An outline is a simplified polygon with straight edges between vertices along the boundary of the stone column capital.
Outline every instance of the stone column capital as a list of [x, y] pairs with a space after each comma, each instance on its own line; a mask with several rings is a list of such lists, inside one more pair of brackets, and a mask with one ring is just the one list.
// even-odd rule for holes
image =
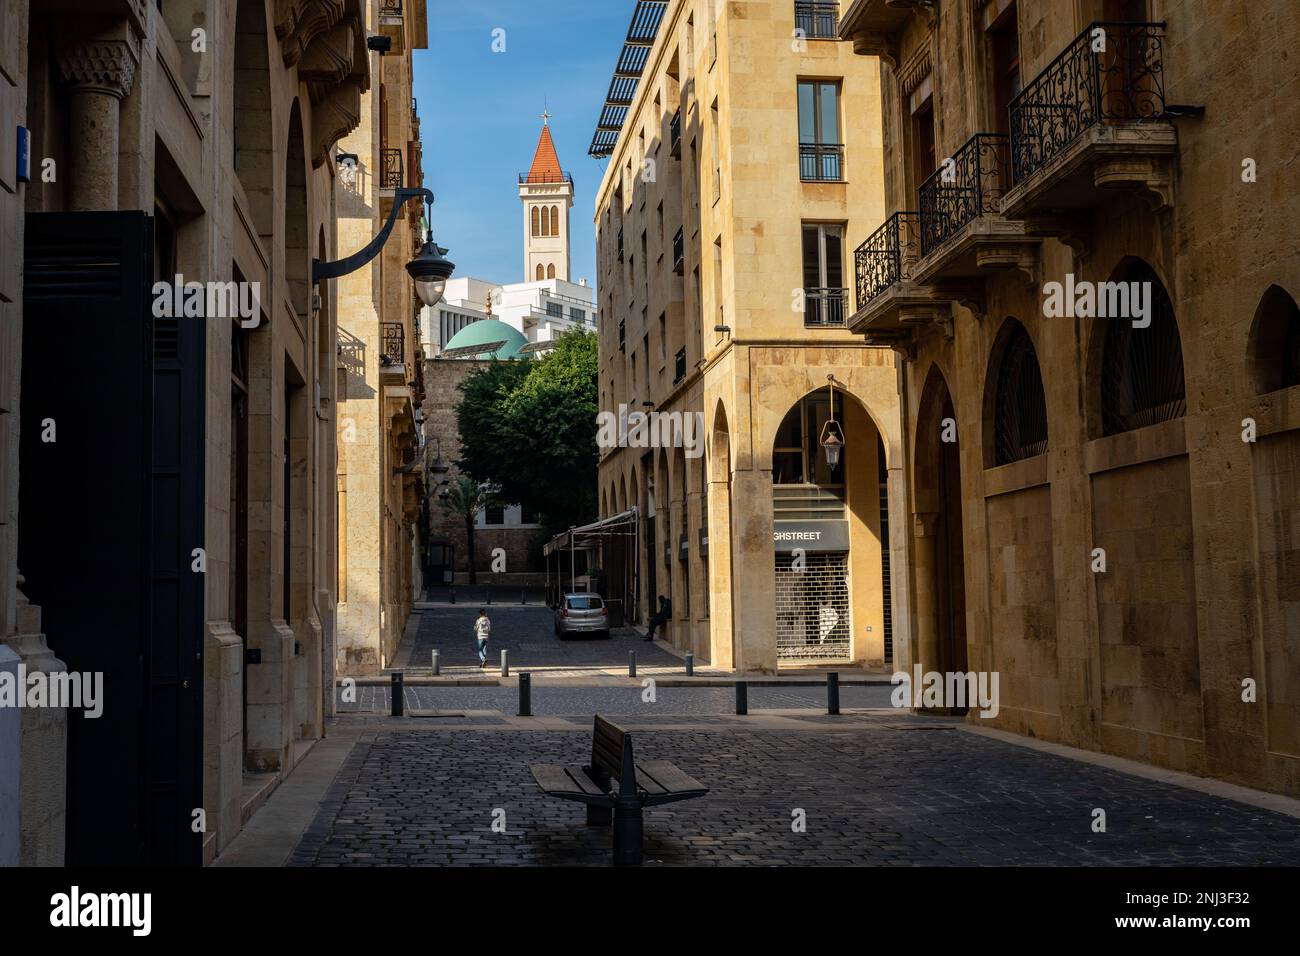
[[131, 93], [136, 69], [135, 58], [128, 44], [122, 40], [93, 40], [66, 46], [57, 53], [61, 80], [78, 92], [95, 92], [123, 99]]

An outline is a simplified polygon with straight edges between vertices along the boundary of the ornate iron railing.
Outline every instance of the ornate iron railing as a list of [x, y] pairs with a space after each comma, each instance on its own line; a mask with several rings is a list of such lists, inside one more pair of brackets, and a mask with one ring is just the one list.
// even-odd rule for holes
[[919, 188], [921, 239], [921, 255], [928, 255], [953, 236], [968, 223], [981, 216], [999, 214], [1001, 198], [1009, 183], [1008, 155], [1009, 139], [1006, 134], [976, 133], [951, 157], [944, 160]]
[[675, 372], [673, 382], [675, 384], [683, 380], [686, 374], [686, 350], [684, 347], [675, 354]]
[[380, 188], [387, 189], [395, 189], [403, 187], [403, 163], [402, 150], [397, 148], [382, 148], [381, 153], [382, 164], [380, 182]]
[[803, 37], [817, 39], [836, 39], [838, 32], [839, 0], [795, 0], [795, 28], [801, 31]]
[[842, 327], [845, 323], [845, 303], [849, 290], [845, 288], [806, 288], [805, 293], [805, 302], [804, 323], [805, 327]]
[[904, 277], [909, 266], [919, 255], [920, 213], [912, 211], [898, 211], [891, 216], [874, 233], [855, 250], [856, 301], [858, 309]]
[[843, 144], [816, 144], [800, 143], [799, 150], [800, 178], [804, 181], [825, 181], [836, 182], [842, 179]]
[[404, 363], [405, 359], [405, 330], [402, 323], [387, 322], [381, 324], [381, 360], [384, 365]]
[[1012, 99], [1009, 109], [1013, 182], [1019, 183], [1049, 162], [1085, 131], [1099, 123], [1140, 122], [1163, 118], [1165, 111], [1163, 64], [1162, 60], [1163, 22], [1120, 23], [1098, 21], [1090, 25]]

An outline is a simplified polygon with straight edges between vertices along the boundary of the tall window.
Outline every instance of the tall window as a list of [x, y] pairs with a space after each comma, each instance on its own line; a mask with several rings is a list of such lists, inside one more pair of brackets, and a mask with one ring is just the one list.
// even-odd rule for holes
[[1300, 308], [1292, 297], [1278, 285], [1272, 285], [1264, 294], [1256, 311], [1250, 338], [1250, 361], [1256, 393], [1261, 394], [1300, 385]]
[[553, 263], [547, 266], [546, 279], [552, 279], [556, 278], [556, 271]]
[[559, 224], [560, 226], [560, 216], [558, 206], [551, 206], [551, 236], [556, 237], [560, 236]]
[[1179, 332], [1172, 304], [1160, 279], [1147, 263], [1138, 260], [1114, 278], [1125, 283], [1142, 283], [1149, 292], [1150, 326], [1136, 329], [1130, 320], [1123, 318], [1109, 319], [1105, 334], [1101, 379], [1102, 423], [1103, 435], [1107, 436], [1183, 417], [1186, 409], [1184, 373]]
[[539, 207], [534, 206], [531, 211], [531, 234], [534, 238], [540, 236], [540, 211]]
[[843, 147], [840, 126], [840, 84], [833, 81], [801, 81], [798, 85], [798, 115], [800, 146], [800, 178], [805, 181], [838, 181], [842, 179]]
[[547, 236], [551, 235], [551, 215], [549, 207], [543, 207], [541, 213], [541, 231], [543, 236]]
[[536, 280], [541, 281], [545, 279], [545, 267], [539, 263], [536, 268]]
[[836, 224], [805, 223], [802, 228], [802, 257], [805, 300], [805, 326], [839, 326], [844, 324], [844, 301], [843, 226]]
[[1021, 89], [1020, 59], [1019, 53], [1017, 11], [1013, 2], [988, 32], [988, 39], [991, 55], [993, 78], [993, 127], [996, 132], [1009, 133], [1009, 104]]
[[936, 169], [936, 153], [933, 104], [932, 98], [927, 98], [912, 112], [912, 136], [914, 148], [914, 174], [915, 184], [918, 188]]
[[1018, 321], [1010, 320], [1004, 336], [997, 376], [994, 419], [994, 465], [1001, 465], [1042, 454], [1047, 450], [1047, 418], [1043, 383], [1034, 345], [1026, 329]]

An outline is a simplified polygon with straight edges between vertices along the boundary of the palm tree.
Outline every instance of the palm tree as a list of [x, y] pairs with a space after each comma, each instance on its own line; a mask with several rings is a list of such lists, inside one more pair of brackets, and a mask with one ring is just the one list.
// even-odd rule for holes
[[469, 477], [463, 475], [438, 495], [443, 507], [452, 514], [459, 516], [464, 520], [467, 535], [469, 572], [469, 582], [472, 587], [476, 585], [475, 521], [480, 510], [496, 503], [497, 497], [497, 488], [489, 483], [480, 484]]

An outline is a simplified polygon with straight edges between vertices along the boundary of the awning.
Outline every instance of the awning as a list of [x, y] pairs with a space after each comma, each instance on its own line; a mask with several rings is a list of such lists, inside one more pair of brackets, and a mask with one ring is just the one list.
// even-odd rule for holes
[[635, 507], [614, 516], [558, 534], [545, 544], [543, 551], [546, 556], [571, 548], [587, 548], [597, 546], [603, 538], [632, 536], [636, 536], [638, 511]]

